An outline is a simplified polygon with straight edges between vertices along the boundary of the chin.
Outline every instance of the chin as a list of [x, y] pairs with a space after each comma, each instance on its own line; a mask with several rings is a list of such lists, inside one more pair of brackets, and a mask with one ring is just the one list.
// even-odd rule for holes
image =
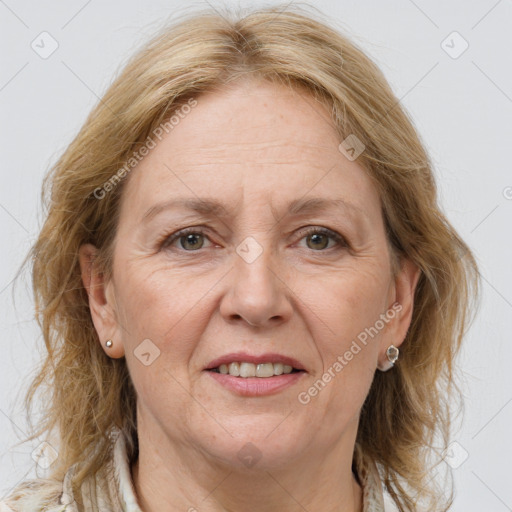
[[267, 414], [250, 417], [234, 418], [231, 422], [223, 420], [218, 421], [227, 429], [209, 438], [205, 444], [206, 435], [200, 437], [205, 451], [222, 464], [238, 471], [273, 470], [285, 467], [297, 459], [306, 448], [305, 435], [300, 435], [296, 427], [291, 431], [285, 428], [279, 428], [280, 424], [284, 424], [282, 415], [271, 415]]

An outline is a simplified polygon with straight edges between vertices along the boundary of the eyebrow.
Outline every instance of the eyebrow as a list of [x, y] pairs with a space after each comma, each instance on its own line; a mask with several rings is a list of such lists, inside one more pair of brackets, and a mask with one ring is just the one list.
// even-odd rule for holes
[[[148, 209], [143, 216], [142, 221], [147, 222], [154, 217], [163, 211], [170, 209], [179, 208], [190, 210], [206, 216], [215, 217], [226, 217], [229, 213], [229, 209], [222, 203], [216, 200], [207, 198], [179, 198], [156, 204]], [[291, 201], [287, 208], [288, 214], [293, 215], [306, 215], [326, 211], [332, 209], [342, 210], [348, 213], [352, 213], [366, 215], [362, 209], [355, 205], [340, 198], [336, 199], [330, 199], [315, 197], [311, 198], [302, 198]], [[277, 220], [278, 216], [274, 207], [270, 207]]]
[[143, 216], [142, 219], [145, 223], [163, 211], [170, 209], [179, 208], [191, 210], [206, 216], [226, 216], [227, 211], [224, 205], [218, 201], [205, 198], [179, 198], [156, 204], [148, 209]]
[[303, 198], [292, 201], [288, 207], [288, 213], [293, 215], [314, 213], [331, 209], [335, 209], [351, 211], [353, 213], [365, 214], [363, 210], [357, 206], [340, 198], [333, 199], [318, 198], [314, 197], [307, 199]]

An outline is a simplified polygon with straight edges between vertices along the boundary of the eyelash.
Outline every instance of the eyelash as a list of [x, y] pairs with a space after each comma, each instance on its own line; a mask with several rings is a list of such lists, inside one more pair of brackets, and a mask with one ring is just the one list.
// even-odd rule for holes
[[[348, 248], [349, 246], [346, 240], [343, 236], [336, 232], [327, 228], [321, 227], [310, 227], [299, 232], [301, 236], [300, 240], [310, 235], [319, 234], [327, 236], [333, 239], [338, 245], [337, 249]], [[205, 230], [200, 227], [188, 227], [169, 235], [164, 236], [159, 243], [160, 249], [166, 249], [175, 241], [189, 234], [199, 234], [208, 237]], [[312, 249], [313, 252], [325, 252], [331, 249], [336, 249], [336, 247], [331, 247], [329, 248], [323, 249], [316, 251]], [[188, 251], [180, 248], [181, 251], [186, 252], [198, 252], [201, 250], [192, 250]]]

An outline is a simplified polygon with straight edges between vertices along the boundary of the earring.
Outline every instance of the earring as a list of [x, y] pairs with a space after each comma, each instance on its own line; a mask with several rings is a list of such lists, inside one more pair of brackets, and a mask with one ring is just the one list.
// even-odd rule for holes
[[113, 345], [113, 341], [110, 339], [105, 342], [105, 346], [108, 348], [111, 348]]
[[389, 361], [384, 364], [378, 364], [377, 367], [380, 371], [385, 372], [391, 369], [394, 365], [394, 364], [398, 359], [399, 353], [399, 349], [394, 346], [395, 345], [390, 345], [386, 351], [386, 355], [388, 360]]

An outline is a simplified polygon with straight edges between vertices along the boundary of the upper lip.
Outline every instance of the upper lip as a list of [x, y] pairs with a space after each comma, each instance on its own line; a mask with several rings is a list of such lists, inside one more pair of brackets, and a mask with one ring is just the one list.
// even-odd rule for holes
[[281, 363], [285, 365], [289, 365], [298, 370], [305, 370], [302, 364], [297, 360], [291, 357], [275, 353], [267, 353], [256, 355], [243, 352], [237, 352], [224, 355], [211, 361], [206, 367], [205, 370], [217, 368], [222, 364], [228, 364], [234, 362], [247, 362], [255, 364], [270, 363]]

